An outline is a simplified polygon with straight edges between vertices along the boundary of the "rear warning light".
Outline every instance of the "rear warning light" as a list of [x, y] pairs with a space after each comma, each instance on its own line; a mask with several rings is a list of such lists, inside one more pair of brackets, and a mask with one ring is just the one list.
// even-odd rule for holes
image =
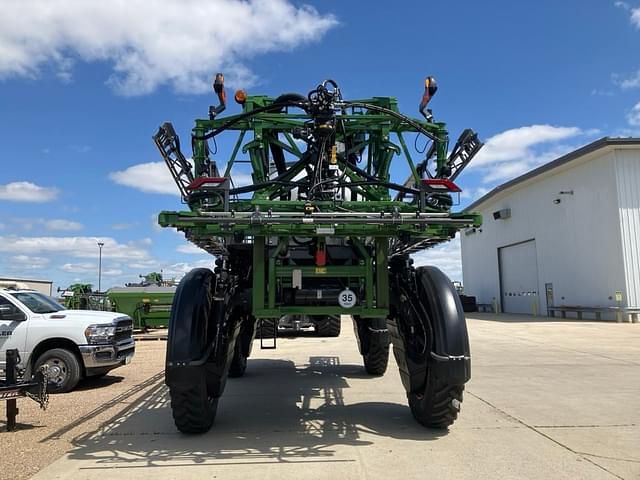
[[194, 190], [200, 188], [204, 185], [209, 184], [219, 184], [224, 183], [227, 179], [227, 177], [199, 177], [194, 180], [188, 185], [187, 190]]
[[437, 179], [422, 179], [422, 186], [433, 191], [441, 191], [454, 192], [458, 193], [462, 191], [455, 183], [448, 179], [435, 178]]

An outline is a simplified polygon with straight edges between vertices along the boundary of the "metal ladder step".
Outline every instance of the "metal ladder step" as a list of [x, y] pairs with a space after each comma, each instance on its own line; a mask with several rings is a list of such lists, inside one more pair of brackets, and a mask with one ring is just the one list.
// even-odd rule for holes
[[[279, 319], [276, 318], [272, 319], [265, 319], [263, 318], [259, 320], [260, 324], [260, 349], [276, 349], [277, 340], [277, 335], [278, 325]], [[266, 337], [264, 336], [265, 326], [271, 326], [272, 328], [273, 336]], [[265, 340], [273, 340], [272, 344], [265, 343]]]

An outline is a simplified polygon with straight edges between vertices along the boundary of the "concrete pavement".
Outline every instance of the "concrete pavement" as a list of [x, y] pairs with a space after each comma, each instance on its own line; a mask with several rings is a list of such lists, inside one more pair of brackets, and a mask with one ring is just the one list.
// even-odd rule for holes
[[[426, 430], [412, 420], [393, 359], [385, 377], [371, 378], [364, 374], [350, 321], [345, 319], [340, 338], [295, 337], [278, 339], [278, 350], [259, 350], [257, 343], [244, 378], [229, 380], [213, 430], [202, 436], [187, 436], [177, 433], [171, 419], [167, 392], [160, 379], [150, 384], [139, 400], [126, 405], [96, 432], [76, 436], [72, 450], [36, 475], [36, 479], [174, 478], [269, 479], [307, 478], [348, 479], [430, 478], [473, 479], [640, 479], [640, 325], [587, 322], [532, 321], [530, 317], [475, 315], [469, 321], [473, 362], [472, 381], [468, 384], [460, 418], [448, 433]], [[164, 358], [157, 356], [159, 369]]]

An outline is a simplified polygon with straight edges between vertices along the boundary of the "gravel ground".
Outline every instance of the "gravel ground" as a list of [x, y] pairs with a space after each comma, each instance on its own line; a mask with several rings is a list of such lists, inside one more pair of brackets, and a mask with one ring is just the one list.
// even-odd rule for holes
[[28, 399], [18, 399], [19, 414], [17, 431], [6, 432], [5, 402], [0, 402], [0, 480], [19, 480], [28, 478], [61, 456], [72, 448], [72, 439], [83, 433], [93, 432], [109, 421], [128, 405], [141, 397], [151, 388], [163, 382], [165, 341], [144, 341], [136, 343], [136, 354], [131, 364], [114, 370], [111, 374], [99, 379], [82, 381], [73, 392], [50, 396], [49, 408], [43, 412], [36, 403]]

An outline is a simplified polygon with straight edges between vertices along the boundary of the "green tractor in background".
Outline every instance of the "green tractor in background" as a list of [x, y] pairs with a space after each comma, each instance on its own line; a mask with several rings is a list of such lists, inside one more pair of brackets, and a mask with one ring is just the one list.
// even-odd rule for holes
[[98, 292], [94, 292], [92, 288], [92, 284], [77, 283], [71, 285], [65, 290], [57, 289], [61, 295], [65, 308], [73, 310], [86, 310], [111, 311], [111, 305], [105, 293]]
[[176, 289], [176, 280], [164, 280], [162, 272], [151, 272], [147, 274], [138, 276], [142, 279], [139, 283], [128, 283], [123, 287], [113, 287], [105, 292], [93, 292], [91, 284], [83, 284], [79, 283], [71, 285], [65, 290], [59, 290], [66, 308], [77, 310], [115, 311], [126, 314], [133, 319], [135, 328], [146, 331], [152, 328], [166, 328], [169, 322], [171, 307]]
[[162, 272], [152, 272], [145, 275], [140, 275], [142, 281], [138, 283], [129, 283], [122, 287], [112, 287], [107, 291], [107, 295], [115, 311], [127, 314], [133, 319], [135, 327], [146, 332], [151, 328], [166, 328], [169, 324], [171, 307], [176, 290], [176, 282], [172, 280], [164, 281]]
[[[169, 327], [165, 381], [169, 388], [174, 421], [180, 432], [206, 432], [212, 425], [228, 377], [243, 376], [257, 330], [263, 348], [275, 348], [278, 320], [284, 316], [306, 316], [334, 333], [338, 316], [347, 315], [353, 319], [365, 371], [373, 376], [386, 372], [391, 341], [411, 412], [418, 422], [428, 427], [445, 428], [454, 423], [461, 406], [464, 384], [470, 379], [470, 352], [464, 313], [457, 292], [445, 274], [433, 266], [415, 268], [409, 255], [450, 240], [462, 228], [481, 226], [480, 214], [452, 212], [453, 200], [460, 190], [454, 181], [483, 145], [472, 130], [466, 130], [451, 147], [445, 123], [436, 122], [427, 105], [437, 89], [434, 78], [428, 76], [419, 110], [423, 119], [412, 118], [400, 113], [395, 97], [346, 100], [334, 80], [326, 80], [307, 94], [286, 93], [277, 97], [249, 96], [241, 89], [233, 95], [243, 112], [222, 118], [226, 105], [223, 74], [217, 74], [213, 85], [220, 104], [209, 108], [209, 118], [196, 120], [191, 139], [192, 161], [183, 155], [179, 138], [170, 122], [162, 124], [154, 138], [188, 210], [160, 212], [159, 225], [178, 229], [194, 244], [215, 256], [215, 269], [197, 268], [185, 275], [175, 293]], [[221, 161], [216, 158], [223, 134], [237, 134], [229, 155]], [[427, 144], [413, 159], [409, 144]], [[409, 177], [404, 182], [395, 180], [401, 171]]]

